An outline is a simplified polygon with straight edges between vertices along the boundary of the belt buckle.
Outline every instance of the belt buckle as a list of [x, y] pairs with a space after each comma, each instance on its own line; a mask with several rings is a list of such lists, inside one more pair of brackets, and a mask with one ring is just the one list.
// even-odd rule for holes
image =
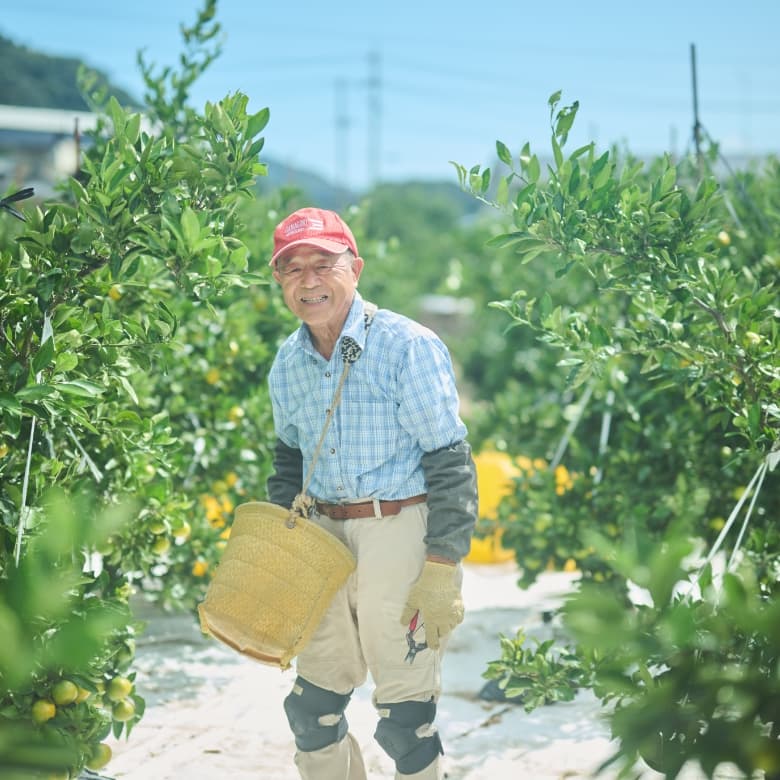
[[372, 502], [374, 511], [374, 515], [373, 519], [382, 519], [383, 515], [382, 514], [380, 502], [377, 498], [372, 498]]

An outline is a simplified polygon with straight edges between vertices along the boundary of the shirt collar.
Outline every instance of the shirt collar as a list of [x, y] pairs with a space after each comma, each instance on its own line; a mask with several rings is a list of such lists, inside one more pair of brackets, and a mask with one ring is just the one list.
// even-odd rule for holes
[[[364, 316], [364, 301], [356, 289], [354, 296], [342, 330], [333, 353], [335, 358], [341, 363], [342, 357], [342, 343], [345, 337], [349, 337], [361, 350], [365, 347], [366, 331]], [[303, 323], [297, 332], [297, 343], [300, 348], [313, 355], [319, 355], [313, 344], [310, 331], [307, 325]]]

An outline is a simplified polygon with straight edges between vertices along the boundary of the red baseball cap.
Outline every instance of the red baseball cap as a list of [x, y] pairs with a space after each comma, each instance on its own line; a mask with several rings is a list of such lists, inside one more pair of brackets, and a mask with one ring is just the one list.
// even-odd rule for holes
[[278, 224], [274, 231], [274, 250], [269, 265], [274, 265], [277, 259], [291, 248], [301, 245], [311, 245], [330, 253], [339, 254], [349, 249], [358, 257], [358, 252], [355, 239], [349, 227], [334, 211], [307, 207], [295, 211]]

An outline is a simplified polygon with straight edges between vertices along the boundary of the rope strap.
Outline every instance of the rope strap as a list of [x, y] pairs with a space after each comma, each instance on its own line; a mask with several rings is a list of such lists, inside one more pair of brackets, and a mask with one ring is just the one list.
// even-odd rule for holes
[[[348, 336], [343, 336], [341, 343], [341, 354], [344, 365], [330, 408], [327, 410], [325, 422], [318, 442], [315, 448], [310, 465], [303, 483], [301, 491], [293, 500], [290, 513], [286, 522], [288, 528], [294, 528], [298, 518], [309, 517], [314, 509], [315, 501], [307, 492], [329, 427], [337, 407], [341, 400], [343, 388], [350, 368], [362, 354], [362, 350], [355, 340]], [[366, 332], [369, 329], [377, 309], [376, 305], [366, 301], [364, 305], [365, 313], [364, 321]]]

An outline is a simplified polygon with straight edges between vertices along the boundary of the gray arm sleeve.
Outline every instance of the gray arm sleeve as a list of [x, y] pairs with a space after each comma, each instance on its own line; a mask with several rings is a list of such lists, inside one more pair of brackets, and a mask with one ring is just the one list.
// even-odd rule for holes
[[478, 504], [476, 470], [469, 444], [464, 440], [450, 446], [422, 455], [422, 466], [427, 484], [429, 514], [428, 519], [428, 530], [425, 539], [428, 554], [440, 555], [458, 562], [469, 553], [471, 539], [478, 516]]
[[273, 503], [289, 508], [297, 494], [301, 491], [303, 475], [302, 454], [299, 449], [287, 446], [278, 438], [274, 450], [273, 460], [274, 472], [267, 481], [267, 491], [269, 500]]

